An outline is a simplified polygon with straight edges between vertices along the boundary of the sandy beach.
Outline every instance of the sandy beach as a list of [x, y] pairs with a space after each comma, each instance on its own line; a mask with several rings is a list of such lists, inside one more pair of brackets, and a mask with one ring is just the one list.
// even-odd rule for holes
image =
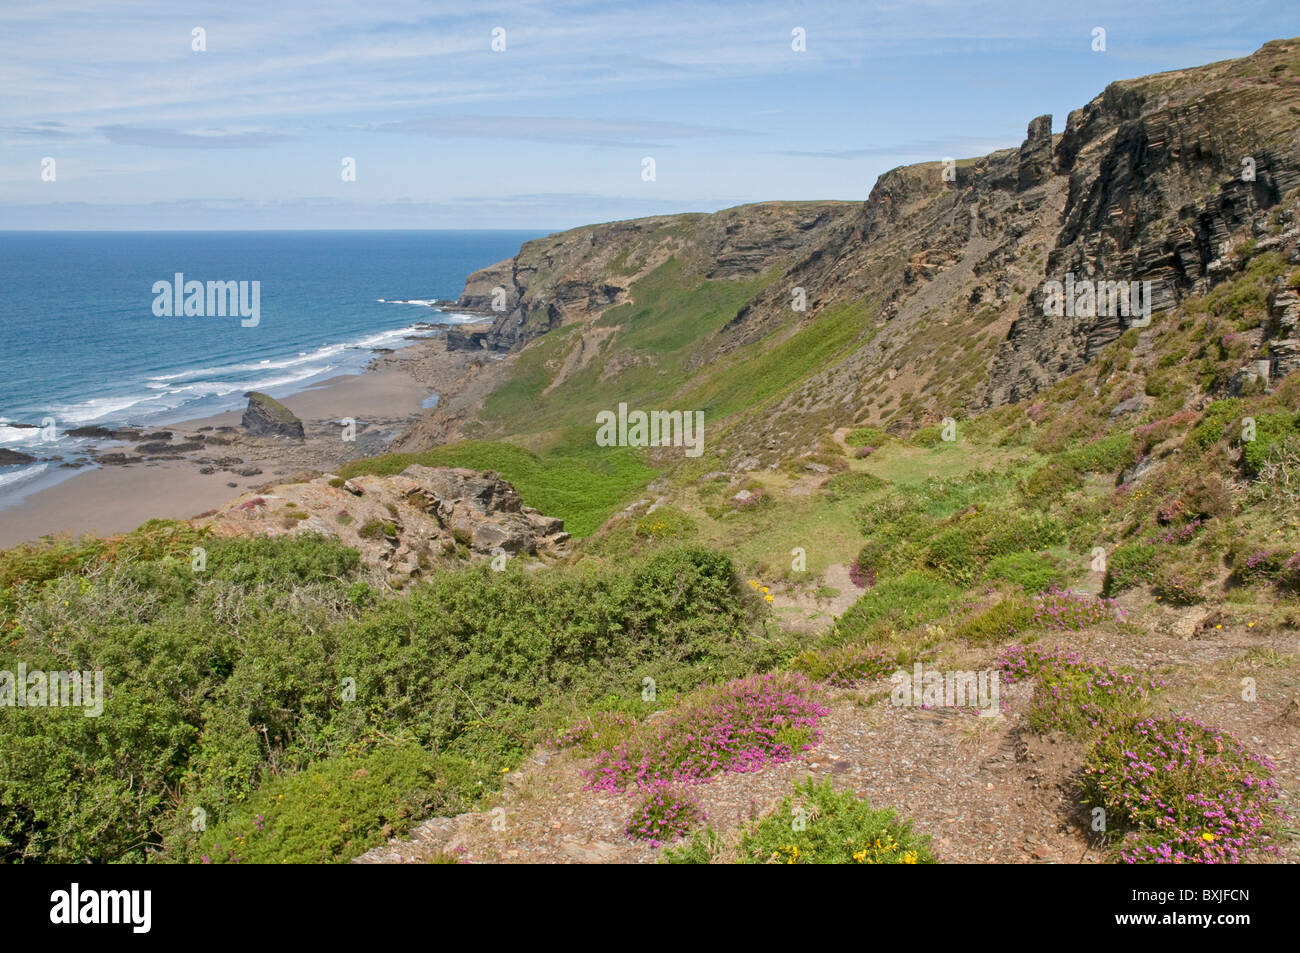
[[[269, 437], [252, 438], [239, 431], [242, 410], [166, 425], [177, 443], [201, 434], [213, 441], [201, 451], [181, 452], [178, 459], [150, 459], [99, 467], [76, 474], [52, 486], [41, 489], [0, 510], [0, 549], [50, 536], [117, 533], [129, 531], [150, 518], [189, 518], [211, 511], [243, 493], [270, 484], [330, 471], [349, 460], [381, 453], [422, 414], [425, 399], [451, 389], [476, 359], [468, 352], [447, 352], [441, 335], [394, 352], [378, 354], [363, 373], [335, 377], [280, 399], [303, 422], [307, 439], [301, 442]], [[356, 440], [345, 442], [340, 421], [348, 417], [356, 422]]]

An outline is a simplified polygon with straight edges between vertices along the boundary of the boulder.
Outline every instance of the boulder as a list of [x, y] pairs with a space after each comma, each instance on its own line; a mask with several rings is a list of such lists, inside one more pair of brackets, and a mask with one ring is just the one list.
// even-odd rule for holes
[[1144, 408], [1145, 402], [1143, 397], [1139, 395], [1120, 402], [1109, 412], [1109, 417], [1112, 419], [1122, 415], [1139, 412]]
[[249, 402], [241, 420], [241, 426], [246, 433], [253, 436], [276, 436], [301, 441], [305, 440], [303, 424], [288, 408], [278, 401], [261, 392], [251, 391], [245, 394]]

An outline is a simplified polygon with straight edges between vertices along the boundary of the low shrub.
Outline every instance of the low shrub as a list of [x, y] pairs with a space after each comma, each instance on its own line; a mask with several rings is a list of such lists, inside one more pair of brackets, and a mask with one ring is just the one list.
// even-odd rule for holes
[[1051, 649], [1016, 644], [1003, 649], [994, 662], [1008, 683], [1037, 678], [1026, 717], [1026, 726], [1039, 734], [1058, 730], [1073, 738], [1086, 738], [1134, 716], [1145, 704], [1150, 694], [1164, 687], [1166, 683], [1159, 677], [1115, 669], [1103, 661], [1086, 661], [1075, 651], [1061, 648]]
[[557, 734], [552, 740], [551, 745], [558, 749], [577, 747], [590, 755], [621, 743], [636, 730], [639, 720], [628, 712], [604, 710], [593, 712]]
[[660, 506], [651, 513], [647, 513], [636, 523], [635, 536], [649, 540], [674, 540], [683, 541], [695, 536], [696, 526], [693, 520], [683, 511], [674, 507]]
[[789, 673], [751, 677], [694, 691], [656, 721], [645, 724], [624, 742], [600, 752], [586, 774], [588, 789], [616, 791], [632, 785], [644, 786], [659, 782], [696, 783], [719, 773], [754, 771], [768, 763], [785, 762], [818, 737], [816, 722], [830, 712], [816, 701], [816, 687], [803, 675]]
[[1036, 608], [1033, 603], [1015, 594], [1007, 594], [998, 601], [985, 607], [978, 608], [958, 622], [953, 628], [953, 637], [969, 643], [982, 644], [1003, 641], [1016, 637], [1035, 623]]
[[865, 495], [888, 485], [885, 481], [871, 474], [864, 472], [848, 472], [834, 475], [825, 484], [824, 491], [828, 499], [832, 501]]
[[876, 632], [884, 626], [905, 630], [951, 611], [962, 595], [962, 589], [918, 571], [909, 571], [900, 576], [880, 581], [873, 588], [866, 591], [835, 623], [832, 638], [838, 642], [852, 641]]
[[823, 650], [808, 650], [792, 659], [789, 664], [789, 668], [806, 676], [813, 681], [835, 687], [847, 687], [862, 681], [877, 678], [897, 668], [896, 659], [881, 651], [863, 646], [847, 645]]
[[1158, 599], [1168, 604], [1180, 606], [1190, 606], [1205, 602], [1206, 596], [1202, 588], [1202, 583], [1188, 570], [1182, 567], [1162, 567], [1157, 570], [1153, 587]]
[[852, 430], [845, 438], [845, 442], [849, 447], [860, 448], [866, 446], [879, 447], [894, 438], [889, 434], [879, 427], [867, 426]]
[[1277, 804], [1279, 790], [1270, 761], [1248, 751], [1234, 736], [1187, 716], [1139, 719], [1105, 733], [1090, 750], [1084, 767], [1082, 785], [1086, 802], [1106, 810], [1107, 834], [1115, 842], [1116, 857], [1125, 863], [1236, 863], [1276, 851], [1272, 836], [1281, 816]]
[[373, 518], [366, 521], [358, 531], [360, 537], [366, 539], [377, 540], [397, 535], [396, 525], [390, 521], [385, 521]]
[[687, 844], [665, 850], [666, 863], [817, 864], [930, 864], [939, 862], [927, 835], [916, 834], [910, 821], [900, 820], [892, 809], [876, 808], [850, 790], [836, 791], [828, 778], [820, 784], [811, 779], [795, 785], [793, 795], [786, 797], [773, 813], [746, 828], [735, 848], [728, 851], [711, 831], [694, 835]]
[[1061, 462], [1053, 462], [1044, 465], [1022, 481], [1018, 488], [1029, 501], [1036, 503], [1055, 504], [1068, 492], [1083, 486], [1083, 478], [1079, 469]]
[[434, 756], [413, 743], [395, 747], [379, 748], [365, 754], [344, 755], [314, 764], [303, 772], [272, 778], [230, 817], [200, 836], [198, 851], [202, 863], [344, 863], [395, 836], [401, 835], [430, 814], [453, 814], [468, 808], [468, 803], [457, 793], [485, 779], [484, 772], [459, 759]]
[[986, 572], [989, 577], [1006, 581], [1019, 586], [1029, 593], [1039, 593], [1061, 585], [1066, 581], [1066, 575], [1061, 568], [1060, 561], [1047, 552], [1019, 551], [998, 556], [989, 562]]
[[1051, 590], [1036, 598], [1033, 624], [1053, 630], [1079, 630], [1110, 621], [1122, 621], [1127, 613], [1112, 600], [1090, 594], [1059, 590]]
[[876, 581], [876, 575], [874, 570], [868, 566], [864, 568], [860, 559], [855, 559], [848, 569], [850, 579], [854, 586], [860, 589], [865, 589], [873, 587]]
[[1241, 441], [1243, 467], [1252, 478], [1258, 477], [1275, 448], [1284, 445], [1287, 439], [1300, 436], [1300, 414], [1285, 412], [1259, 414], [1255, 416], [1255, 437], [1248, 441]]
[[1062, 452], [1057, 459], [1064, 468], [1082, 472], [1113, 473], [1132, 463], [1136, 455], [1132, 447], [1132, 435], [1126, 432], [1122, 432], [1094, 440]]
[[942, 440], [942, 431], [938, 425], [927, 425], [919, 429], [911, 436], [910, 441], [915, 447], [932, 448], [938, 446]]
[[698, 801], [686, 787], [661, 781], [649, 783], [647, 790], [642, 793], [638, 804], [627, 824], [626, 833], [630, 838], [648, 841], [653, 848], [678, 839], [703, 822], [705, 816]]
[[1159, 554], [1156, 546], [1145, 543], [1127, 543], [1118, 547], [1110, 554], [1103, 586], [1103, 593], [1110, 596], [1154, 580]]

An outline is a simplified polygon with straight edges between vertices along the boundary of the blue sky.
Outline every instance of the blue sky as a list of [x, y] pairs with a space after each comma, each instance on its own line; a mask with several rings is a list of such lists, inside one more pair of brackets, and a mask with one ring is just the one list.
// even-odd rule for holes
[[[673, 211], [708, 210], [769, 199], [865, 199], [878, 174], [898, 165], [1019, 145], [1031, 117], [1052, 112], [1055, 129], [1112, 80], [1244, 55], [1268, 40], [1300, 33], [1295, 0], [1147, 0], [1116, 2], [917, 0], [837, 2], [424, 2], [76, 3], [51, 1], [0, 8], [0, 228], [554, 228]], [[356, 159], [356, 182], [341, 180], [342, 158]], [[1106, 29], [1106, 52], [1093, 51], [1092, 30]], [[55, 158], [55, 182], [41, 181], [44, 158]], [[205, 30], [206, 52], [192, 50], [194, 28]], [[642, 159], [655, 159], [655, 181], [642, 179]], [[793, 29], [805, 31], [806, 51], [792, 50]], [[491, 49], [496, 28], [504, 30], [505, 50]]]

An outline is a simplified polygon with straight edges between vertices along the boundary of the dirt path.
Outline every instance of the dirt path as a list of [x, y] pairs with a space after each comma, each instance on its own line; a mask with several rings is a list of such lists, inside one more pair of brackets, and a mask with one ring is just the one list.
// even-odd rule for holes
[[809, 632], [823, 629], [850, 608], [862, 595], [864, 590], [860, 589], [852, 582], [846, 564], [832, 564], [824, 571], [822, 585], [838, 592], [831, 598], [817, 599], [814, 589], [781, 591], [774, 592], [772, 607], [784, 624], [797, 631]]

